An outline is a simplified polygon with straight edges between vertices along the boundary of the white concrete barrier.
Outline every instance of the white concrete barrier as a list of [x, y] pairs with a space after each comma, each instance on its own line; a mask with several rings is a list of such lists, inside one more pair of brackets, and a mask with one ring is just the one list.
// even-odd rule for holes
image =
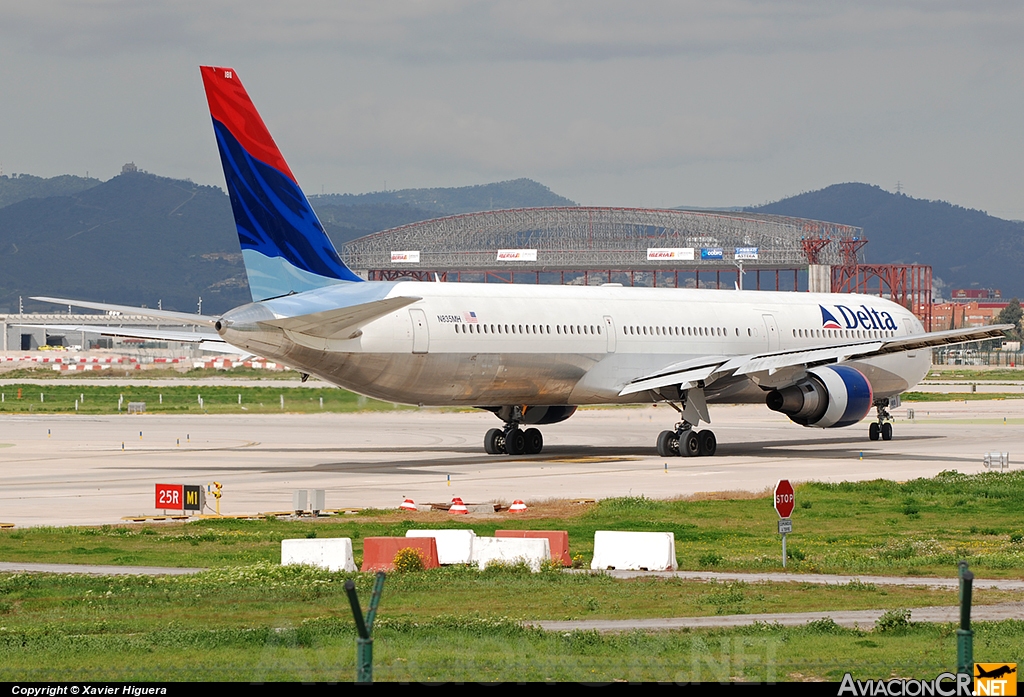
[[591, 569], [618, 569], [660, 571], [677, 569], [674, 534], [670, 532], [642, 532], [596, 531], [593, 558]]
[[467, 564], [472, 563], [475, 532], [469, 529], [451, 529], [447, 530], [408, 530], [405, 537], [434, 537], [436, 541], [439, 563], [443, 565], [460, 564]]
[[334, 571], [356, 571], [351, 538], [327, 538], [323, 539], [311, 538], [282, 540], [282, 565], [301, 564], [307, 564]]
[[473, 560], [482, 571], [491, 562], [515, 563], [524, 562], [535, 572], [539, 571], [543, 562], [551, 559], [550, 544], [548, 538], [516, 538], [476, 537], [473, 542]]

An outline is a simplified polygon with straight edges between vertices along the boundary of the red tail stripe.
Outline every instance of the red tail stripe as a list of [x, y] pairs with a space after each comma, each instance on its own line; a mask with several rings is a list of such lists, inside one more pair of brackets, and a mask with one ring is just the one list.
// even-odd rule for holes
[[201, 66], [201, 72], [212, 117], [224, 125], [247, 152], [256, 159], [279, 170], [297, 184], [296, 180], [234, 70], [226, 67]]

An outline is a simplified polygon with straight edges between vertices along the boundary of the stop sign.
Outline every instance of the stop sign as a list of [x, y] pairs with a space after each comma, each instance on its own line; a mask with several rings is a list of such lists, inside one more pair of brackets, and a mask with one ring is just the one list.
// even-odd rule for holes
[[778, 514], [782, 518], [786, 518], [790, 517], [793, 510], [795, 501], [794, 496], [794, 489], [788, 480], [780, 480], [775, 488], [774, 495], [774, 506]]

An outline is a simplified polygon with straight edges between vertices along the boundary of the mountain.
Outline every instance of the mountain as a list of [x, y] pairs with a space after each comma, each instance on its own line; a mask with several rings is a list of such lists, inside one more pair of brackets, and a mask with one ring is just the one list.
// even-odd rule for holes
[[[201, 295], [204, 313], [219, 313], [251, 300], [228, 198], [220, 188], [138, 172], [125, 172], [104, 183], [75, 177], [58, 177], [46, 180], [26, 175], [0, 179], [0, 192], [17, 191], [22, 198], [0, 208], [0, 311], [17, 311], [19, 295], [24, 298], [26, 310], [52, 310], [54, 306], [27, 300], [30, 295], [47, 295], [155, 307], [160, 300], [164, 309], [193, 312]], [[312, 204], [335, 245], [377, 231], [442, 215], [494, 208], [575, 204], [534, 181], [524, 179], [462, 188], [410, 190], [360, 195], [334, 195], [311, 197]], [[46, 186], [58, 193], [48, 196]]]
[[996, 218], [982, 211], [964, 208], [942, 201], [930, 201], [887, 192], [877, 186], [859, 183], [844, 183], [745, 210], [824, 220], [862, 227], [869, 242], [864, 249], [868, 263], [926, 263], [933, 267], [933, 277], [949, 288], [991, 287], [1001, 289], [1004, 297], [1024, 296], [1024, 223]]
[[72, 175], [63, 175], [46, 179], [28, 174], [16, 174], [9, 176], [0, 176], [0, 208], [31, 198], [45, 198], [55, 196], [69, 196], [93, 187], [101, 183], [100, 179], [79, 177]]
[[430, 217], [436, 217], [481, 211], [526, 207], [561, 206], [577, 206], [575, 202], [554, 193], [547, 187], [532, 180], [523, 178], [481, 185], [452, 188], [407, 189], [354, 195], [350, 194], [334, 194], [309, 197], [314, 207], [322, 205], [337, 206], [376, 205], [408, 206], [430, 212]]
[[[164, 309], [195, 311], [199, 296], [203, 297], [204, 311], [219, 312], [250, 300], [228, 198], [220, 189], [133, 171], [71, 195], [26, 199], [0, 209], [0, 306], [17, 311], [18, 297], [42, 294], [153, 307], [162, 299]], [[26, 309], [53, 309], [52, 305], [36, 304], [26, 300]]]

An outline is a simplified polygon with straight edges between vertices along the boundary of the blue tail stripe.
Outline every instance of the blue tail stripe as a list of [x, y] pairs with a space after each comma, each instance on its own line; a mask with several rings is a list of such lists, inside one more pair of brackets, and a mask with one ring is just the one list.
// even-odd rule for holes
[[334, 280], [361, 281], [341, 260], [304, 195], [292, 180], [274, 168], [250, 156], [223, 124], [214, 119], [214, 126], [240, 241], [243, 250], [252, 250], [269, 258], [280, 257], [299, 270]]

